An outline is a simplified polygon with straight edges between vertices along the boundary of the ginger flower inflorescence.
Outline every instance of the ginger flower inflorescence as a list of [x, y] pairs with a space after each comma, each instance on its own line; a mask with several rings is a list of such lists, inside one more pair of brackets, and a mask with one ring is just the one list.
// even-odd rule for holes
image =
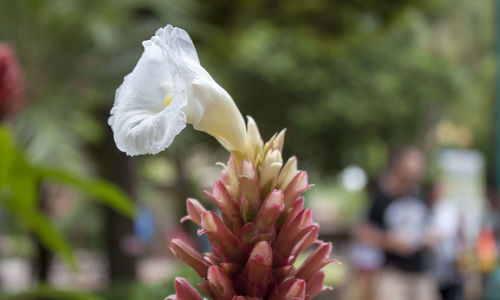
[[[199, 287], [206, 297], [216, 300], [262, 300], [311, 299], [325, 289], [323, 282], [325, 275], [322, 268], [335, 260], [330, 258], [332, 245], [318, 240], [319, 225], [313, 221], [310, 209], [304, 208], [303, 193], [312, 187], [308, 182], [307, 172], [298, 170], [296, 157], [291, 157], [284, 163], [282, 152], [285, 138], [285, 129], [264, 143], [254, 120], [249, 117], [246, 127], [242, 116], [229, 94], [215, 82], [200, 64], [193, 44], [189, 36], [184, 30], [169, 25], [158, 30], [150, 40], [143, 42], [144, 52], [133, 71], [125, 77], [123, 83], [117, 90], [109, 121], [118, 148], [129, 155], [156, 154], [168, 147], [187, 124], [192, 124], [194, 129], [208, 133], [218, 140], [231, 154], [211, 192], [205, 192], [220, 214], [208, 210], [196, 199], [186, 199], [187, 215], [181, 221], [191, 221], [199, 227], [198, 235], [206, 235], [210, 243], [210, 252], [203, 254], [179, 239], [172, 239], [170, 249], [177, 258], [191, 267], [202, 278]], [[176, 278], [175, 283], [176, 294], [165, 298], [181, 300], [205, 300], [198, 290], [183, 278]], [[301, 265], [294, 265], [299, 255], [312, 246], [316, 246]]]
[[[182, 221], [190, 220], [200, 227], [198, 234], [207, 236], [211, 246], [210, 252], [203, 255], [180, 240], [174, 239], [171, 243], [171, 250], [175, 256], [195, 270], [203, 281], [199, 286], [209, 299], [226, 300], [263, 299], [275, 300], [296, 299], [311, 299], [325, 288], [323, 285], [324, 273], [321, 268], [336, 260], [330, 258], [331, 244], [318, 240], [319, 226], [313, 221], [310, 209], [303, 208], [304, 199], [301, 195], [313, 186], [308, 183], [307, 172], [297, 170], [297, 160], [292, 156], [283, 166], [282, 151], [285, 131], [275, 135], [264, 145], [260, 136], [259, 131], [253, 119], [249, 117], [247, 136], [251, 137], [245, 157], [241, 158], [231, 155], [221, 174], [220, 179], [216, 181], [211, 192], [205, 192], [220, 212], [221, 217], [217, 214], [204, 208], [196, 199], [187, 199], [187, 215]], [[175, 284], [176, 294], [166, 298], [180, 300], [203, 299], [202, 295], [189, 283], [184, 278], [177, 278]], [[295, 261], [302, 252], [313, 245], [318, 245], [315, 249], [300, 266], [294, 266]]]

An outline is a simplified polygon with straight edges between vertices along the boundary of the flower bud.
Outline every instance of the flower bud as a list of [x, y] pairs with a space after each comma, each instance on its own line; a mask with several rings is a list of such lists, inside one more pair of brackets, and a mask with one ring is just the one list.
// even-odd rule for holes
[[280, 286], [275, 288], [269, 300], [278, 300], [299, 299], [304, 299], [305, 295], [306, 285], [304, 280], [291, 278], [284, 281]]
[[221, 175], [220, 181], [222, 181], [226, 188], [229, 194], [232, 198], [234, 202], [238, 201], [240, 194], [238, 179], [238, 173], [237, 171], [238, 167], [238, 163], [235, 155], [231, 154], [227, 165], [222, 172]]
[[263, 145], [263, 141], [261, 137], [260, 132], [253, 118], [249, 116], [247, 116], [247, 130], [248, 150], [248, 154], [247, 156], [251, 158], [253, 161], [257, 161], [257, 157], [260, 153], [262, 149]]
[[176, 277], [175, 279], [174, 286], [176, 291], [176, 295], [171, 295], [164, 299], [166, 300], [203, 300], [203, 298], [197, 290], [185, 279], [180, 277]]
[[273, 143], [272, 148], [279, 151], [280, 152], [282, 152], [285, 138], [286, 130], [287, 129], [283, 129], [276, 137], [273, 141]]
[[211, 266], [208, 271], [207, 279], [210, 287], [212, 291], [215, 295], [216, 299], [225, 300], [232, 300], [235, 293], [231, 280], [227, 276], [220, 267], [215, 266]]
[[293, 263], [296, 257], [299, 252], [294, 249], [302, 250], [313, 244], [316, 239], [317, 239], [319, 227], [316, 223], [308, 226], [301, 229], [291, 232], [289, 240], [286, 235], [280, 233], [273, 246], [276, 245], [274, 248], [274, 266], [277, 267]]
[[310, 300], [318, 294], [323, 291], [327, 289], [332, 289], [324, 286], [323, 283], [325, 277], [325, 273], [322, 271], [318, 271], [312, 276], [310, 280], [307, 281], [306, 288], [306, 300]]
[[295, 200], [295, 201], [291, 208], [285, 209], [278, 222], [282, 230], [286, 230], [290, 225], [298, 214], [303, 210], [304, 201], [304, 197], [300, 197]]
[[224, 256], [231, 261], [238, 263], [243, 263], [248, 256], [247, 249], [236, 237], [223, 223], [217, 215], [210, 211], [208, 211], [202, 214], [201, 224], [202, 229], [198, 234], [206, 233], [220, 248]]
[[328, 264], [337, 261], [330, 258], [330, 254], [332, 249], [331, 243], [325, 243], [321, 242], [317, 249], [306, 259], [300, 267], [296, 270], [295, 275], [297, 278], [301, 278], [307, 281], [318, 271], [322, 268]]
[[289, 208], [299, 196], [309, 189], [315, 185], [311, 185], [313, 184], [308, 185], [308, 179], [307, 172], [303, 171], [299, 171], [296, 175], [288, 185], [285, 191], [285, 208]]
[[207, 210], [197, 201], [198, 200], [192, 198], [188, 198], [186, 202], [187, 211], [188, 215], [182, 218], [181, 217], [181, 222], [185, 222], [186, 220], [190, 220], [196, 224], [201, 227], [201, 214]]
[[313, 224], [312, 230], [309, 230], [305, 233], [303, 237], [298, 240], [295, 245], [291, 251], [289, 256], [288, 263], [289, 263], [293, 264], [300, 253], [306, 249], [307, 248], [316, 243], [318, 237], [319, 227], [318, 225], [314, 226]]
[[264, 156], [270, 151], [275, 150], [279, 150], [277, 151], [282, 152], [286, 130], [287, 129], [283, 129], [279, 134], [274, 134], [269, 140], [269, 141], [264, 144], [263, 150], [262, 152]]
[[234, 230], [238, 230], [243, 225], [236, 205], [231, 198], [226, 189], [221, 181], [216, 181], [213, 188], [212, 194], [205, 192], [213, 201], [219, 209], [229, 224], [225, 224], [230, 228], [234, 228]]
[[266, 298], [270, 292], [275, 282], [271, 272], [273, 252], [272, 254], [271, 245], [266, 241], [258, 242], [252, 251], [245, 267], [242, 273], [236, 279], [240, 289], [247, 295], [249, 296]]
[[297, 168], [297, 160], [295, 156], [291, 156], [287, 161], [281, 170], [278, 177], [276, 178], [276, 182], [275, 187], [280, 189], [285, 190], [288, 185], [298, 173]]
[[259, 232], [264, 233], [269, 231], [274, 228], [274, 226], [277, 220], [284, 208], [284, 196], [282, 190], [275, 190], [269, 194], [262, 205], [254, 221], [255, 225], [259, 231]]
[[265, 195], [271, 188], [272, 183], [275, 178], [278, 174], [281, 168], [283, 163], [280, 150], [271, 150], [264, 158], [260, 171], [260, 186], [262, 191]]
[[302, 246], [301, 241], [306, 236], [308, 239], [302, 242], [306, 242], [312, 239], [317, 238], [317, 234], [319, 226], [313, 223], [310, 209], [306, 209], [299, 212], [299, 213], [290, 224], [282, 227], [273, 245], [275, 250], [274, 255], [275, 255], [274, 264], [276, 266], [281, 266], [290, 263], [290, 256], [295, 249]]
[[279, 190], [275, 190], [268, 195], [252, 223], [246, 224], [241, 231], [241, 237], [243, 242], [248, 245], [255, 243], [256, 241], [265, 239], [270, 241], [274, 240], [276, 229], [276, 222], [278, 219], [284, 208], [283, 197], [283, 192]]
[[258, 175], [254, 165], [251, 161], [247, 160], [243, 160], [240, 165], [240, 170], [238, 178], [241, 192], [241, 197], [247, 200], [249, 204], [256, 212], [259, 208], [261, 203], [261, 195]]
[[180, 239], [173, 239], [170, 244], [170, 249], [177, 258], [185, 263], [195, 270], [201, 278], [205, 278], [207, 274], [207, 271], [211, 263], [205, 259], [199, 252], [188, 245]]

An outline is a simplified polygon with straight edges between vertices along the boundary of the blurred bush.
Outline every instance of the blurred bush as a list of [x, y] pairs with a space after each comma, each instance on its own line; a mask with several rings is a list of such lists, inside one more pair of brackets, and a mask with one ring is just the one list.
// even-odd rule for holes
[[41, 168], [29, 162], [22, 151], [15, 144], [7, 127], [0, 127], [0, 208], [5, 208], [14, 216], [14, 220], [19, 223], [27, 230], [34, 233], [47, 249], [59, 254], [74, 268], [75, 264], [70, 246], [66, 240], [53, 225], [48, 217], [39, 204], [41, 182], [45, 180], [54, 180], [77, 189], [92, 196], [92, 198], [130, 217], [133, 217], [133, 203], [128, 196], [115, 186], [107, 182], [82, 178], [77, 175], [52, 169]]

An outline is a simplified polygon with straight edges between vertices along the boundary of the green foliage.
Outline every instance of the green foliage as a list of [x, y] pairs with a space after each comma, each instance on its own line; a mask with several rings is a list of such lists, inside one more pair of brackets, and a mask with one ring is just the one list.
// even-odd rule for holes
[[166, 295], [175, 294], [174, 283], [175, 277], [180, 276], [185, 278], [194, 283], [201, 281], [197, 274], [187, 266], [183, 265], [175, 268], [171, 273], [176, 275], [171, 277], [166, 281], [154, 284], [143, 284], [135, 282], [129, 282], [117, 283], [106, 289], [93, 294], [77, 291], [62, 290], [43, 285], [32, 290], [11, 295], [4, 295], [0, 294], [0, 299], [5, 300], [18, 300], [39, 299], [42, 297], [46, 297], [50, 299], [85, 300], [99, 300], [103, 299], [110, 300], [130, 300], [163, 299]]
[[[390, 23], [380, 16], [385, 5], [377, 1], [368, 3], [374, 10], [356, 10], [350, 19], [354, 25], [340, 32], [326, 30], [314, 22], [307, 22], [309, 14], [319, 20], [329, 11], [327, 4], [318, 4], [317, 10], [296, 9], [297, 21], [281, 25], [283, 21], [291, 17], [284, 3], [277, 4], [282, 10], [277, 10], [279, 16], [259, 19], [243, 17], [230, 28], [222, 27], [220, 37], [206, 46], [211, 53], [209, 59], [222, 73], [223, 85], [228, 88], [243, 112], [255, 117], [266, 136], [282, 127], [287, 127], [291, 133], [288, 137], [291, 151], [306, 161], [307, 166], [325, 171], [336, 170], [353, 163], [362, 166], [373, 174], [380, 170], [388, 149], [409, 143], [432, 147], [439, 141], [432, 140], [437, 125], [444, 120], [450, 120], [469, 127], [475, 139], [468, 145], [485, 150], [489, 148], [486, 137], [491, 129], [487, 107], [491, 107], [492, 75], [492, 29], [491, 1], [474, 2], [466, 1], [440, 1], [427, 5], [395, 8]], [[370, 157], [378, 157], [378, 163], [373, 163]], [[306, 3], [291, 2], [304, 8]], [[345, 5], [360, 8], [359, 3]], [[484, 112], [470, 115], [471, 110]], [[237, 14], [245, 15], [246, 11], [242, 9]], [[348, 15], [342, 8], [338, 13]]]
[[185, 265], [182, 265], [172, 270], [172, 274], [176, 274], [165, 281], [154, 284], [145, 284], [125, 282], [112, 285], [111, 287], [100, 292], [99, 295], [106, 300], [131, 300], [164, 299], [166, 295], [175, 294], [174, 285], [174, 281], [176, 277], [183, 277], [194, 283], [200, 283], [199, 276], [189, 267]]
[[[323, 171], [337, 170], [349, 164], [359, 164], [373, 173], [378, 171], [383, 164], [387, 149], [407, 143], [427, 144], [437, 125], [444, 120], [468, 126], [475, 139], [468, 145], [487, 152], [491, 147], [491, 104], [494, 70], [492, 1], [427, 1], [264, 1], [230, 0], [204, 1], [155, 0], [143, 1], [21, 0], [0, 2], [0, 38], [12, 42], [18, 52], [29, 83], [28, 97], [34, 104], [16, 123], [16, 131], [30, 158], [44, 164], [77, 170], [90, 168], [82, 146], [101, 140], [105, 118], [94, 113], [99, 109], [109, 110], [115, 90], [124, 75], [132, 69], [141, 52], [140, 42], [152, 35], [155, 29], [168, 23], [185, 28], [193, 36], [203, 64], [231, 94], [244, 114], [250, 114], [256, 118], [265, 136], [284, 127], [289, 128], [290, 152], [300, 156], [308, 168], [317, 168]], [[183, 153], [197, 141], [210, 140], [199, 134], [194, 140], [184, 133], [169, 151]]]
[[45, 169], [39, 169], [38, 171], [42, 178], [56, 181], [64, 184], [67, 186], [72, 186], [88, 194], [95, 200], [114, 209], [123, 214], [132, 218], [133, 217], [134, 209], [131, 199], [123, 191], [113, 184], [109, 183], [105, 181], [85, 178], [69, 173], [61, 171]]
[[53, 299], [76, 300], [102, 300], [102, 298], [96, 296], [88, 293], [76, 291], [62, 290], [47, 286], [42, 285], [33, 290], [19, 293], [17, 294], [4, 297], [3, 300], [23, 300], [34, 299], [34, 300], [43, 298], [44, 299]]
[[9, 131], [6, 127], [0, 127], [0, 205], [5, 206], [15, 217], [25, 229], [34, 233], [48, 249], [60, 254], [73, 268], [75, 264], [70, 245], [40, 209], [38, 202], [42, 181], [49, 179], [75, 188], [85, 193], [94, 199], [130, 217], [133, 216], [134, 207], [131, 199], [117, 187], [104, 181], [87, 179], [70, 173], [38, 167], [29, 163], [20, 149], [16, 147]]

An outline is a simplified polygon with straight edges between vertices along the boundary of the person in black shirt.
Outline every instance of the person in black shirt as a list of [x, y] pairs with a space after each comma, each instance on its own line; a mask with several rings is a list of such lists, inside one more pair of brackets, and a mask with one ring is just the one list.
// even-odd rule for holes
[[375, 284], [375, 299], [386, 300], [428, 300], [439, 299], [436, 285], [426, 266], [425, 251], [427, 246], [425, 242], [429, 211], [424, 202], [417, 195], [419, 184], [425, 170], [425, 157], [421, 151], [413, 147], [407, 147], [392, 156], [386, 170], [377, 183], [372, 194], [372, 204], [368, 211], [365, 221], [357, 227], [355, 234], [357, 239], [362, 243], [379, 248], [385, 253], [385, 262]]

